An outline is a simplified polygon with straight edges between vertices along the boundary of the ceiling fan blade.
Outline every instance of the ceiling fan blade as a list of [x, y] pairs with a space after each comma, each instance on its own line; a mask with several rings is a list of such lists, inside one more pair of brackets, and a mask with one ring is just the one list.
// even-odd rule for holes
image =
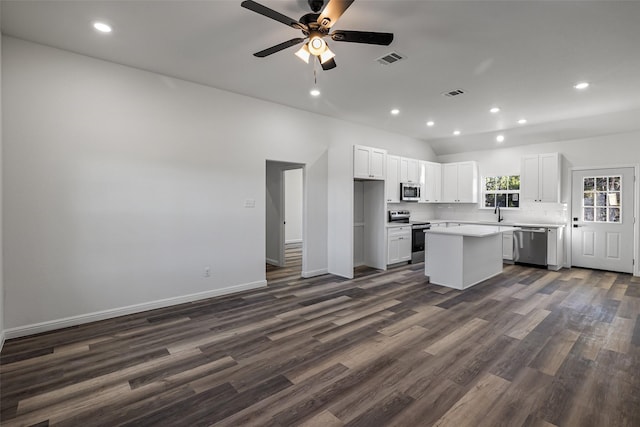
[[330, 0], [326, 5], [317, 20], [318, 24], [323, 28], [328, 29], [335, 24], [340, 17], [345, 11], [353, 2], [355, 0]]
[[251, 0], [246, 0], [241, 3], [241, 6], [245, 8], [267, 17], [273, 19], [293, 28], [297, 29], [301, 29], [308, 30], [307, 26], [301, 23], [296, 20]]
[[[326, 71], [326, 70], [330, 70], [336, 67], [336, 63], [333, 57], [331, 59], [325, 62], [326, 63], [321, 63], [322, 69]], [[320, 61], [320, 59], [318, 56], [318, 61]]]
[[337, 30], [330, 35], [334, 41], [338, 41], [360, 43], [380, 45], [389, 45], [393, 40], [394, 35], [391, 33], [367, 32], [359, 31]]
[[265, 57], [278, 52], [287, 48], [295, 45], [301, 43], [307, 39], [304, 38], [295, 38], [284, 42], [261, 51], [253, 54], [257, 57]]

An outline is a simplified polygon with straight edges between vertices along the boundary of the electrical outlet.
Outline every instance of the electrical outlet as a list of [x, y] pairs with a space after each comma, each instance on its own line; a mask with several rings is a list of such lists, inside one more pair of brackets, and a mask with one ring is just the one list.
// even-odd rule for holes
[[211, 275], [211, 270], [209, 266], [205, 266], [203, 274], [203, 277], [210, 277]]

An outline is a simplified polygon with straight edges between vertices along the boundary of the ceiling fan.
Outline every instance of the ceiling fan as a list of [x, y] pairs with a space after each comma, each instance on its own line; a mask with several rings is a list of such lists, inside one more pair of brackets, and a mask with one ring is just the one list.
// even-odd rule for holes
[[327, 70], [335, 68], [336, 64], [334, 59], [335, 55], [329, 48], [324, 38], [329, 37], [334, 41], [359, 43], [379, 45], [389, 45], [393, 39], [393, 33], [387, 33], [341, 30], [329, 31], [354, 0], [329, 0], [323, 9], [324, 0], [308, 0], [312, 13], [305, 14], [297, 21], [252, 0], [246, 0], [241, 3], [241, 6], [291, 27], [302, 31], [304, 37], [292, 39], [253, 54], [257, 57], [265, 57], [301, 43], [306, 42], [296, 53], [298, 57], [308, 63], [311, 55], [317, 57], [323, 69]]

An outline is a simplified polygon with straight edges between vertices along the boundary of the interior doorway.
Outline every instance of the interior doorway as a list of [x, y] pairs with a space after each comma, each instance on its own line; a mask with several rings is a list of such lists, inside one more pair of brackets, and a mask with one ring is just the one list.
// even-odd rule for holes
[[304, 164], [276, 161], [266, 161], [266, 198], [265, 227], [266, 233], [265, 244], [266, 282], [271, 283], [301, 276], [304, 256], [303, 242], [304, 238], [303, 224], [305, 215], [304, 208]]
[[572, 172], [571, 264], [574, 266], [620, 272], [632, 273], [634, 265], [634, 214], [635, 172], [633, 167], [576, 170]]

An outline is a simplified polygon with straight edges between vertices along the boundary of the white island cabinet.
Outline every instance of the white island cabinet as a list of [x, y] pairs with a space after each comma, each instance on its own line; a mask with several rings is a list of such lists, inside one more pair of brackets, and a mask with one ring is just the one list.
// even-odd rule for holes
[[429, 277], [431, 283], [458, 289], [465, 289], [501, 273], [503, 266], [503, 243], [502, 234], [518, 229], [518, 227], [474, 225], [463, 225], [456, 227], [437, 228], [425, 231], [426, 236], [425, 275]]

